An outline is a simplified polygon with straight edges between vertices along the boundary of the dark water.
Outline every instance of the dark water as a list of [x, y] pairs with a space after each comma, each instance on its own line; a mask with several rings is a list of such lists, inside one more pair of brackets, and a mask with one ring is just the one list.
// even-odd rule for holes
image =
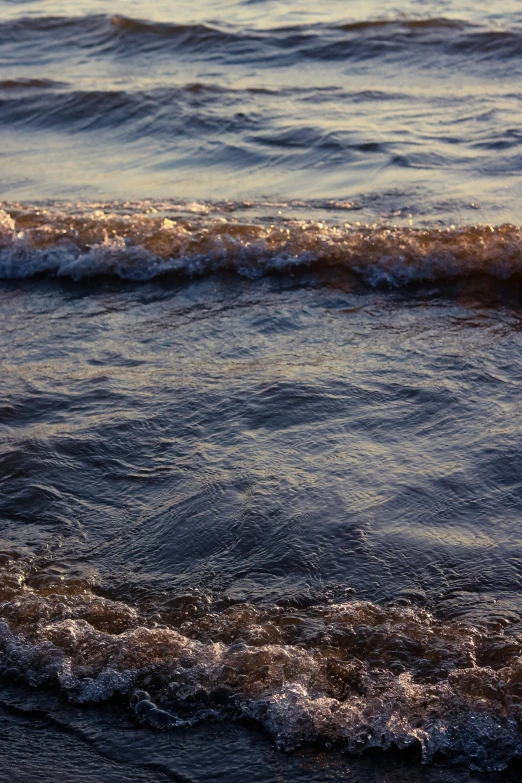
[[522, 371], [521, 99], [522, 13], [516, 3], [412, 2], [400, 6], [258, 2], [198, 4], [78, 3], [4, 2], [0, 9], [0, 357], [0, 781], [44, 781], [330, 781], [408, 783], [519, 780], [522, 751], [522, 457], [520, 391]]

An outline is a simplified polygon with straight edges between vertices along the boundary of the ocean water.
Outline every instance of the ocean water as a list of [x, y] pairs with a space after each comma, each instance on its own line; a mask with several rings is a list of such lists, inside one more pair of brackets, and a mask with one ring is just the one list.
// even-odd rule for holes
[[156, 781], [419, 783], [519, 780], [522, 755], [522, 174], [522, 11], [519, 3], [454, 0], [387, 3], [233, 0], [195, 3], [3, 0], [0, 9], [0, 780], [24, 783]]

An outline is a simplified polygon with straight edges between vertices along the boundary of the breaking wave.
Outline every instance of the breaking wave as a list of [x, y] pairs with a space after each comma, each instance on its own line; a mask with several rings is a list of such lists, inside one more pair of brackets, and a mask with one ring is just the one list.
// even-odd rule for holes
[[382, 607], [363, 601], [310, 605], [303, 609], [281, 605], [264, 608], [246, 604], [220, 606], [202, 594], [171, 596], [154, 613], [97, 595], [77, 582], [39, 583], [29, 564], [12, 560], [4, 552], [0, 575], [0, 677], [36, 686], [58, 686], [74, 703], [101, 702], [122, 695], [139, 722], [162, 730], [222, 718], [254, 720], [266, 729], [280, 749], [292, 749], [311, 741], [357, 753], [372, 748], [420, 746], [423, 762], [462, 762], [474, 769], [500, 770], [522, 753], [522, 633], [499, 621], [485, 628], [438, 620], [425, 610], [412, 606]]
[[[236, 209], [261, 208], [261, 204], [227, 205], [226, 210], [207, 204], [169, 205], [129, 208], [62, 211], [15, 207], [0, 211], [0, 279], [24, 279], [39, 275], [50, 275], [79, 281], [102, 276], [110, 276], [133, 281], [144, 281], [170, 274], [193, 277], [221, 272], [233, 272], [253, 279], [266, 274], [292, 272], [299, 269], [336, 270], [352, 274], [366, 285], [396, 288], [417, 283], [484, 276], [505, 280], [522, 275], [522, 233], [520, 227], [508, 224], [499, 226], [482, 225], [419, 229], [410, 227], [366, 226], [277, 217], [251, 221], [230, 216]], [[349, 212], [354, 205], [347, 202], [331, 202], [330, 209]], [[278, 203], [267, 204], [266, 208], [278, 213]]]

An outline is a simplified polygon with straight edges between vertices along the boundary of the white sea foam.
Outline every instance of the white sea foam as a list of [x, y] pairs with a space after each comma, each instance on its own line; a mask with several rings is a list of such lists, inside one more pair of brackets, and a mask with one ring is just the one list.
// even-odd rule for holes
[[280, 749], [291, 749], [308, 742], [318, 742], [354, 753], [370, 748], [420, 746], [424, 762], [449, 760], [465, 763], [474, 769], [501, 769], [522, 753], [521, 710], [522, 664], [517, 651], [522, 640], [497, 628], [488, 630], [453, 622], [438, 622], [428, 611], [413, 607], [384, 608], [362, 601], [311, 606], [305, 609], [264, 608], [240, 604], [219, 611], [201, 597], [200, 605], [184, 605], [181, 622], [167, 615], [153, 621], [132, 606], [95, 595], [85, 586], [63, 582], [55, 591], [24, 587], [24, 565], [19, 561], [0, 570], [0, 675], [12, 682], [20, 679], [34, 686], [59, 687], [74, 702], [102, 702], [118, 694], [126, 695], [138, 721], [162, 730], [211, 718], [254, 719], [268, 731]]

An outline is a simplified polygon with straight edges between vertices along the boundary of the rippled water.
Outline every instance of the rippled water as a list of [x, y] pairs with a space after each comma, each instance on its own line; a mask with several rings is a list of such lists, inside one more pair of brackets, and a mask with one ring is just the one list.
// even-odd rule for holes
[[522, 13], [515, 2], [413, 2], [400, 4], [251, 2], [119, 3], [4, 2], [0, 10], [0, 358], [0, 780], [43, 781], [244, 781], [346, 780], [355, 783], [517, 781], [522, 757], [521, 449], [520, 420], [522, 265], [520, 150]]
[[517, 2], [406, 2], [400, 5], [334, 1], [323, 8], [314, 3], [261, 2], [177, 3], [121, 3], [113, 7], [95, 0], [78, 3], [28, 1], [4, 4], [0, 22], [0, 129], [3, 151], [0, 181], [4, 199], [94, 198], [258, 199], [265, 196], [300, 199], [373, 197], [375, 214], [401, 211], [417, 220], [517, 222], [521, 192], [520, 161], [522, 13]]

